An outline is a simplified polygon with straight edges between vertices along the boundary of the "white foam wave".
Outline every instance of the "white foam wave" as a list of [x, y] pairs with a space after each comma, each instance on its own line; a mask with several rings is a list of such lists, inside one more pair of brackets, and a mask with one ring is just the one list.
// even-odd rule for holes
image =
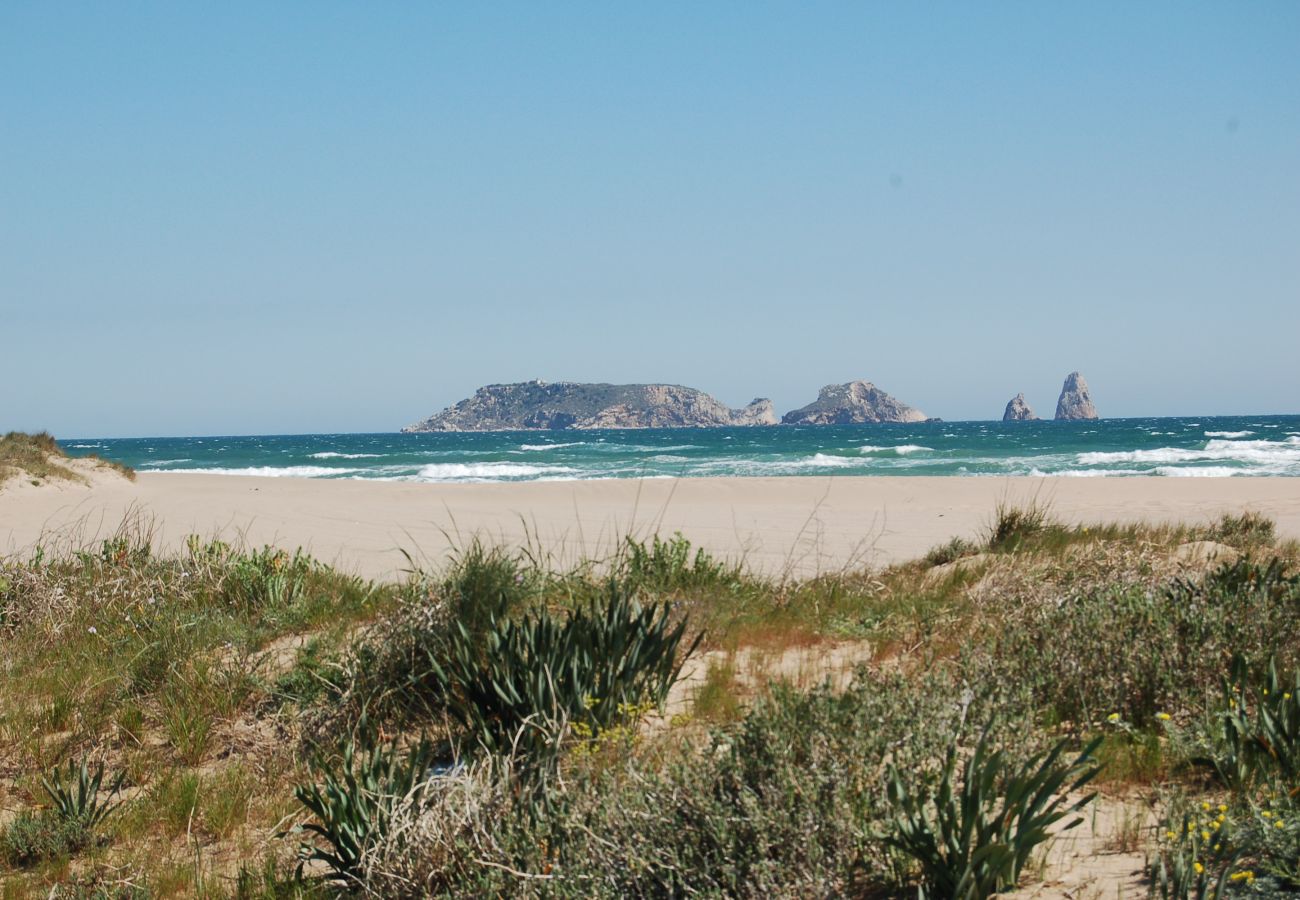
[[179, 464], [194, 461], [190, 458], [177, 458], [179, 459], [161, 460], [152, 460], [141, 465], [140, 468], [147, 469], [162, 466]]
[[1242, 431], [1208, 431], [1204, 432], [1205, 436], [1211, 438], [1222, 438], [1232, 439], [1245, 438], [1256, 433], [1250, 430], [1244, 430]]
[[858, 451], [863, 454], [874, 454], [878, 453], [882, 454], [891, 453], [901, 456], [922, 452], [933, 452], [933, 448], [911, 444], [891, 446], [862, 445]]
[[1223, 477], [1244, 476], [1264, 473], [1240, 468], [1225, 466], [1203, 466], [1189, 467], [1161, 466], [1155, 468], [1154, 472], [1160, 476], [1171, 477]]
[[70, 448], [85, 449], [89, 449], [100, 448], [103, 446], [100, 444], [71, 444], [67, 446]]
[[384, 454], [356, 453], [346, 453], [329, 451], [310, 454], [310, 458], [319, 459], [351, 459], [374, 458], [382, 458]]
[[569, 447], [584, 446], [587, 442], [577, 441], [579, 442], [549, 443], [551, 444], [526, 444], [520, 445], [520, 450], [525, 451], [545, 451]]
[[578, 470], [563, 466], [545, 466], [525, 465], [503, 462], [488, 462], [486, 463], [450, 463], [430, 464], [421, 467], [416, 475], [417, 480], [432, 482], [459, 481], [487, 481], [505, 479], [548, 477], [576, 473]]
[[1150, 473], [1143, 470], [1131, 469], [1068, 469], [1056, 471], [1044, 471], [1034, 466], [1026, 474], [1032, 477], [1103, 477], [1144, 475]]
[[1300, 465], [1300, 438], [1289, 438], [1285, 441], [1209, 440], [1200, 450], [1168, 447], [1128, 451], [1079, 453], [1076, 458], [1077, 464], [1086, 466], [1130, 463], [1165, 464], [1215, 462], [1236, 462], [1265, 467], [1288, 467]]
[[292, 477], [311, 478], [334, 477], [359, 473], [366, 470], [354, 468], [342, 468], [311, 466], [294, 466], [280, 467], [263, 466], [259, 467], [233, 468], [189, 468], [158, 470], [162, 474], [207, 474], [262, 477]]

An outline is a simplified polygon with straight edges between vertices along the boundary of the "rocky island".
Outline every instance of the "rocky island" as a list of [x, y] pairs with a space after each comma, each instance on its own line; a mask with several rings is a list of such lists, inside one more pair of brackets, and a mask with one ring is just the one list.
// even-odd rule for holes
[[1019, 393], [1007, 403], [1003, 417], [1003, 422], [1018, 421], [1035, 421], [1039, 418], [1025, 400], [1023, 393]]
[[770, 400], [760, 398], [740, 409], [732, 409], [705, 392], [677, 385], [659, 384], [614, 385], [565, 382], [550, 383], [539, 381], [483, 386], [471, 397], [402, 430], [407, 433], [525, 430], [566, 430], [748, 426], [775, 425], [778, 421]]
[[829, 425], [875, 423], [911, 423], [928, 421], [926, 414], [898, 400], [867, 381], [856, 380], [845, 384], [828, 385], [822, 388], [817, 399], [811, 404], [787, 413], [780, 422], [787, 425]]
[[1058, 402], [1055, 416], [1056, 420], [1070, 421], [1077, 420], [1094, 420], [1099, 418], [1097, 410], [1093, 403], [1087, 383], [1080, 372], [1076, 371], [1069, 374], [1065, 380]]

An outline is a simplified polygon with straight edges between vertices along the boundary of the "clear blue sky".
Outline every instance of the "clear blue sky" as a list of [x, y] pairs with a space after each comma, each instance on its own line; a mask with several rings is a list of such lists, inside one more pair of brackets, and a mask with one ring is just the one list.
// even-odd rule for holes
[[764, 394], [782, 411], [810, 401], [822, 384], [861, 377], [942, 418], [995, 418], [1017, 390], [1049, 415], [1065, 373], [1082, 369], [1104, 415], [1300, 412], [1300, 3], [592, 3], [588, 4], [0, 3], [0, 428], [49, 429], [63, 436], [390, 430], [429, 414], [487, 382], [522, 380], [670, 381], [700, 387], [735, 405]]

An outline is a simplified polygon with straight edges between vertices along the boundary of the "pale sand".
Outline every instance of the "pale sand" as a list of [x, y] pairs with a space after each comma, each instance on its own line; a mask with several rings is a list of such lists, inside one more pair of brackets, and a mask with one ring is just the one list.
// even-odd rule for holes
[[140, 474], [135, 483], [104, 475], [91, 486], [13, 484], [0, 491], [0, 554], [27, 554], [38, 542], [86, 544], [111, 535], [128, 515], [140, 515], [152, 523], [157, 541], [166, 549], [178, 548], [189, 533], [306, 548], [318, 557], [369, 577], [390, 577], [407, 567], [402, 548], [429, 562], [441, 562], [452, 543], [476, 533], [517, 545], [530, 535], [561, 562], [608, 555], [621, 535], [684, 532], [694, 543], [768, 573], [810, 574], [864, 564], [880, 565], [917, 556], [955, 536], [974, 537], [989, 523], [999, 502], [1048, 502], [1056, 515], [1070, 522], [1134, 521], [1208, 523], [1227, 511], [1253, 510], [1275, 519], [1282, 537], [1300, 538], [1300, 478], [1017, 478], [843, 477], [734, 478], [438, 485], [352, 480], [319, 480], [203, 475]]

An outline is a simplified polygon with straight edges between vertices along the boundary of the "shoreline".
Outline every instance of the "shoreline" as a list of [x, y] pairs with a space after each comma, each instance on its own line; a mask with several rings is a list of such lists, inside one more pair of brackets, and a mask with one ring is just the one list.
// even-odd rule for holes
[[113, 535], [127, 519], [151, 531], [159, 550], [181, 550], [188, 534], [308, 550], [322, 560], [369, 578], [393, 578], [409, 567], [403, 549], [424, 566], [441, 564], [449, 550], [476, 535], [514, 545], [530, 545], [561, 563], [610, 556], [625, 535], [683, 532], [694, 544], [768, 574], [803, 576], [855, 567], [881, 566], [914, 558], [955, 537], [973, 538], [990, 522], [998, 504], [1046, 503], [1055, 516], [1069, 523], [1134, 522], [1206, 524], [1229, 512], [1255, 511], [1275, 520], [1279, 537], [1300, 539], [1300, 477], [1177, 478], [1133, 476], [1123, 478], [904, 476], [737, 477], [448, 484], [140, 472], [135, 482], [104, 476], [89, 486], [57, 484], [0, 491], [0, 555], [25, 556], [38, 544], [86, 546]]

